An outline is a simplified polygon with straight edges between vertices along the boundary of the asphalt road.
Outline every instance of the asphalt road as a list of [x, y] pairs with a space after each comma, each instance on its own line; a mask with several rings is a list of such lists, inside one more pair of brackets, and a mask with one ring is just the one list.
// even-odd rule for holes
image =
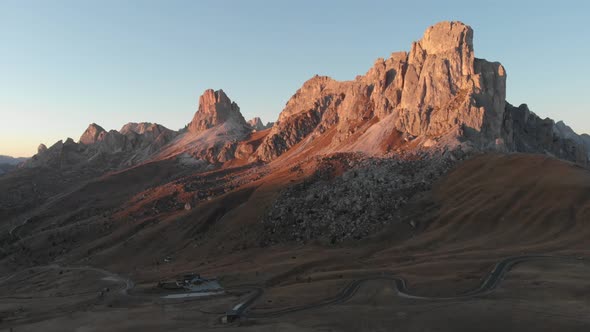
[[[230, 309], [235, 315], [253, 318], [263, 318], [274, 317], [290, 313], [343, 303], [351, 299], [363, 283], [378, 280], [388, 280], [394, 283], [399, 296], [407, 298], [422, 300], [455, 300], [484, 295], [493, 291], [499, 284], [509, 270], [517, 264], [534, 260], [543, 260], [550, 259], [576, 261], [576, 258], [544, 255], [524, 255], [505, 258], [498, 262], [479, 286], [469, 291], [449, 297], [430, 297], [413, 294], [407, 287], [406, 280], [389, 272], [384, 272], [377, 274], [368, 275], [360, 279], [354, 280], [347, 284], [339, 293], [332, 297], [323, 299], [313, 303], [285, 308], [272, 311], [257, 312], [250, 309], [264, 293], [264, 288], [257, 285], [243, 285], [231, 288], [238, 289], [251, 289], [246, 299], [237, 303]], [[11, 279], [17, 275], [32, 269], [61, 269], [94, 271], [102, 274], [124, 285], [120, 290], [121, 295], [131, 296], [127, 292], [134, 287], [134, 281], [103, 269], [86, 266], [71, 267], [52, 264], [19, 271], [11, 275], [0, 278], [0, 285]]]
[[575, 261], [577, 259], [570, 257], [565, 257], [541, 255], [524, 255], [506, 258], [497, 263], [480, 285], [474, 289], [464, 293], [449, 297], [430, 297], [413, 294], [407, 287], [405, 279], [399, 276], [393, 275], [386, 272], [376, 275], [371, 275], [351, 282], [345, 287], [334, 297], [323, 299], [314, 303], [286, 308], [270, 311], [259, 312], [247, 310], [262, 296], [264, 289], [258, 286], [248, 299], [240, 303], [236, 304], [233, 308], [240, 306], [238, 310], [234, 310], [237, 315], [253, 318], [263, 318], [274, 317], [286, 314], [300, 311], [313, 309], [329, 305], [344, 303], [353, 297], [363, 283], [376, 280], [390, 280], [395, 284], [398, 295], [407, 298], [422, 300], [452, 300], [463, 299], [487, 294], [493, 291], [499, 284], [509, 270], [516, 265], [528, 261], [546, 259], [554, 259]]

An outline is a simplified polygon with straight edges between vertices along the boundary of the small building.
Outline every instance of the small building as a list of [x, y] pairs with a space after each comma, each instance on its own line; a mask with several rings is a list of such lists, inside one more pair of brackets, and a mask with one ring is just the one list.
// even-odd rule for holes
[[213, 289], [220, 289], [221, 287], [215, 278], [210, 279], [201, 277], [198, 273], [190, 273], [189, 274], [179, 275], [175, 280], [165, 281], [161, 281], [157, 284], [159, 288], [170, 289], [184, 289], [194, 291], [200, 289], [209, 291]]
[[189, 274], [187, 274], [182, 276], [181, 278], [177, 280], [177, 284], [186, 286], [188, 287], [192, 285], [199, 285], [211, 280], [204, 278], [202, 278], [199, 274], [193, 273]]
[[201, 279], [200, 275], [195, 273], [189, 273], [191, 274], [186, 274], [182, 276], [181, 280], [185, 283], [191, 283], [192, 281]]

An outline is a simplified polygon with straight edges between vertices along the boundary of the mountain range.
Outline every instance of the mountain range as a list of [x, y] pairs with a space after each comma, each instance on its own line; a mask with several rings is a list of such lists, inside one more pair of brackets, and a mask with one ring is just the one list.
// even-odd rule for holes
[[16, 169], [18, 165], [24, 162], [28, 158], [17, 158], [9, 156], [4, 155], [0, 155], [0, 175], [1, 175], [9, 171]]
[[269, 162], [288, 152], [293, 158], [339, 152], [359, 152], [372, 156], [380, 156], [405, 150], [423, 151], [464, 150], [544, 153], [585, 165], [588, 161], [590, 139], [588, 135], [578, 135], [562, 122], [540, 118], [524, 104], [516, 107], [505, 101], [507, 70], [499, 63], [476, 58], [473, 47], [473, 30], [460, 22], [444, 22], [428, 28], [421, 40], [413, 43], [409, 52], [396, 52], [386, 59], [378, 59], [367, 72], [351, 81], [337, 81], [325, 76], [316, 76], [305, 82], [287, 103], [276, 122], [263, 125], [259, 118], [245, 121], [236, 102], [232, 101], [223, 90], [206, 90], [200, 97], [197, 111], [185, 130], [175, 131], [158, 124], [146, 123], [129, 123], [119, 130], [106, 131], [98, 125], [91, 124], [76, 143], [71, 139], [57, 142], [49, 148], [40, 145], [39, 152], [24, 166], [79, 167], [87, 164], [106, 170], [121, 169], [152, 160], [176, 158], [185, 162], [204, 162], [215, 167], [231, 161], [252, 162], [256, 161]]

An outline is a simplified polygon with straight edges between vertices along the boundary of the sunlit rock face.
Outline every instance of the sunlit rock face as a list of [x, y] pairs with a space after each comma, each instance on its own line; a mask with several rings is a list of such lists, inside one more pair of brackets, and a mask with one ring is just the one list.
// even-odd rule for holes
[[89, 145], [94, 144], [103, 139], [107, 132], [100, 126], [94, 123], [91, 123], [85, 131], [81, 136], [78, 142], [85, 145]]
[[61, 168], [91, 166], [96, 169], [115, 169], [130, 166], [148, 159], [157, 151], [170, 142], [177, 136], [178, 132], [170, 130], [159, 124], [145, 123], [128, 123], [119, 131], [113, 130], [107, 131], [93, 122], [84, 132], [77, 143], [69, 137], [65, 142], [59, 141], [49, 148], [43, 144], [39, 146], [38, 153], [26, 162], [24, 166], [29, 167], [47, 166]]
[[[412, 43], [409, 52], [394, 52], [386, 59], [378, 58], [366, 74], [349, 81], [337, 81], [329, 77], [316, 75], [304, 83], [289, 100], [275, 123], [264, 125], [259, 117], [246, 122], [237, 103], [231, 100], [223, 90], [206, 89], [200, 97], [198, 109], [186, 129], [177, 132], [153, 123], [128, 123], [119, 131], [107, 131], [95, 123], [90, 124], [77, 143], [70, 140], [42, 149], [27, 165], [67, 165], [90, 161], [100, 161], [110, 167], [122, 167], [153, 159], [165, 159], [183, 155], [213, 164], [225, 163], [235, 158], [250, 161], [271, 161], [289, 151], [292, 157], [345, 152], [360, 152], [374, 156], [407, 151], [490, 150], [544, 153], [585, 164], [589, 161], [590, 137], [578, 135], [565, 124], [539, 118], [524, 105], [515, 107], [506, 102], [506, 71], [500, 63], [476, 58], [473, 46], [473, 29], [460, 22], [440, 22], [428, 28], [420, 40]], [[252, 140], [253, 132], [269, 129]]]
[[238, 105], [230, 100], [223, 90], [216, 90], [208, 89], [200, 96], [198, 109], [188, 127], [189, 132], [198, 133], [230, 120], [241, 124], [246, 125], [246, 122], [241, 113]]
[[389, 121], [388, 126], [414, 137], [420, 136], [437, 138], [449, 134], [468, 136], [479, 145], [491, 144], [503, 134], [501, 129], [505, 105], [506, 73], [500, 64], [474, 58], [473, 31], [469, 26], [459, 22], [442, 22], [427, 29], [421, 40], [413, 44], [409, 53], [401, 52], [394, 53], [387, 59], [378, 59], [367, 73], [351, 81], [339, 82], [327, 77], [316, 76], [305, 83], [289, 101], [271, 132], [258, 150], [259, 159], [270, 161], [309, 135], [335, 127], [334, 141], [342, 141], [360, 130], [365, 130], [368, 122]]

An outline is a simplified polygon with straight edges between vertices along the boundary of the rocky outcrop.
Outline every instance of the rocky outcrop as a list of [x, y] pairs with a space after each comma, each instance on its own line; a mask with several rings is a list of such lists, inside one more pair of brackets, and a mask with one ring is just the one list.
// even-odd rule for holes
[[316, 76], [306, 82], [287, 103], [278, 120], [256, 152], [258, 158], [265, 161], [274, 159], [295, 145], [300, 144], [302, 152], [314, 151], [318, 154], [343, 151], [362, 152], [373, 155], [386, 153], [384, 141], [400, 139], [394, 144], [426, 148], [454, 148], [467, 144], [474, 148], [483, 150], [546, 151], [568, 159], [585, 162], [579, 159], [582, 154], [563, 141], [558, 149], [550, 140], [539, 141], [535, 148], [522, 142], [529, 140], [533, 141], [539, 137], [523, 137], [526, 133], [513, 133], [512, 128], [519, 128], [518, 124], [514, 126], [509, 122], [518, 117], [506, 103], [506, 71], [500, 63], [475, 58], [473, 46], [473, 29], [460, 22], [441, 22], [427, 29], [422, 39], [412, 44], [411, 51], [394, 53], [387, 59], [378, 59], [367, 73], [350, 81], [339, 82], [325, 76]]
[[144, 123], [131, 123], [124, 126], [120, 132], [115, 130], [106, 131], [99, 125], [91, 123], [82, 135], [78, 143], [69, 138], [65, 142], [59, 141], [49, 148], [44, 145], [40, 145], [38, 153], [25, 164], [26, 167], [35, 167], [42, 166], [59, 168], [82, 167], [92, 164], [97, 169], [107, 169], [127, 167], [147, 159], [154, 153], [170, 142], [178, 133], [158, 124]]
[[[410, 150], [441, 150], [464, 149], [534, 152], [546, 153], [587, 164], [590, 148], [590, 136], [579, 136], [564, 124], [537, 117], [526, 106], [514, 107], [506, 102], [506, 71], [500, 63], [475, 58], [473, 43], [473, 29], [460, 22], [441, 22], [427, 29], [422, 39], [413, 43], [409, 52], [396, 52], [386, 59], [378, 59], [366, 74], [349, 81], [337, 81], [325, 76], [315, 76], [303, 84], [287, 103], [276, 123], [264, 126], [259, 117], [245, 122], [238, 105], [221, 90], [208, 89], [200, 96], [198, 110], [184, 131], [176, 132], [154, 123], [128, 123], [119, 131], [107, 131], [93, 122], [81, 136], [78, 144], [66, 142], [48, 149], [41, 149], [32, 163], [51, 160], [51, 164], [61, 165], [82, 160], [110, 160], [116, 155], [120, 165], [130, 165], [153, 158], [170, 158], [182, 155], [216, 164], [236, 158], [249, 161], [271, 161], [297, 145], [290, 158], [344, 152], [358, 152], [375, 156]], [[254, 133], [269, 128], [265, 133]]]
[[83, 152], [87, 150], [87, 146], [81, 143], [77, 143], [71, 138], [67, 138], [65, 142], [61, 140], [57, 142], [50, 147], [38, 153], [24, 163], [24, 167], [36, 167], [40, 166], [57, 168], [61, 168], [82, 163], [86, 158]]
[[289, 100], [278, 121], [257, 153], [262, 160], [271, 160], [309, 135], [316, 136], [334, 127], [332, 146], [338, 151], [337, 145], [358, 133], [359, 136], [373, 124], [386, 119], [390, 122], [389, 126], [412, 137], [439, 138], [450, 133], [462, 132], [480, 146], [488, 145], [501, 137], [501, 126], [504, 112], [506, 75], [503, 67], [498, 63], [493, 63], [474, 58], [473, 41], [473, 32], [470, 27], [459, 22], [442, 22], [429, 28], [420, 41], [413, 43], [410, 53], [403, 52], [393, 53], [389, 59], [378, 59], [368, 72], [352, 81], [339, 82], [326, 77], [317, 76], [306, 82], [300, 90]]
[[554, 130], [558, 136], [562, 138], [571, 140], [578, 144], [583, 146], [590, 155], [590, 135], [584, 134], [579, 135], [575, 133], [573, 129], [567, 125], [563, 121], [559, 121], [554, 125]]
[[149, 154], [157, 151], [173, 140], [178, 134], [178, 132], [169, 129], [159, 124], [155, 123], [141, 122], [143, 123], [129, 123], [122, 127], [119, 133], [125, 137], [131, 149], [138, 149], [145, 150]]
[[247, 122], [250, 127], [254, 130], [259, 131], [267, 129], [271, 127], [272, 127], [273, 123], [272, 122], [268, 122], [265, 126], [262, 121], [259, 117], [254, 117]]
[[195, 114], [192, 121], [188, 125], [188, 131], [192, 133], [198, 133], [216, 126], [228, 121], [232, 121], [247, 126], [246, 122], [240, 112], [238, 105], [230, 100], [223, 90], [217, 90], [207, 89], [200, 97], [198, 110]]
[[221, 90], [207, 89], [199, 99], [199, 105], [192, 121], [187, 126], [187, 130], [180, 133], [172, 142], [161, 149], [154, 157], [161, 159], [176, 157], [184, 163], [190, 163], [189, 158], [194, 158], [193, 162], [200, 160], [212, 164], [219, 164], [234, 159], [237, 146], [239, 142], [246, 139], [252, 133], [252, 129], [244, 119], [240, 112], [239, 106], [234, 102]]
[[236, 148], [234, 155], [234, 157], [238, 159], [242, 159], [246, 160], [250, 158], [250, 156], [252, 156], [255, 151], [255, 145], [249, 142], [240, 142]]
[[429, 28], [421, 41], [414, 43], [408, 56], [406, 72], [404, 78], [401, 101], [398, 107], [399, 115], [396, 124], [397, 129], [417, 137], [423, 135], [434, 137], [443, 135], [459, 124], [468, 130], [473, 139], [483, 138], [486, 143], [500, 137], [500, 129], [504, 111], [506, 71], [500, 64], [474, 58], [473, 41], [473, 32], [471, 28], [459, 22], [443, 22]]
[[102, 127], [94, 123], [91, 123], [82, 135], [79, 140], [80, 145], [81, 144], [88, 145], [94, 144], [102, 140], [107, 133]]
[[126, 135], [131, 133], [135, 133], [141, 135], [146, 134], [152, 138], [156, 138], [158, 136], [163, 133], [169, 134], [173, 133], [173, 131], [161, 125], [156, 123], [144, 122], [138, 123], [130, 122], [123, 126], [119, 131], [121, 134]]
[[538, 116], [529, 110], [527, 104], [522, 104], [517, 108], [507, 103], [504, 124], [507, 140], [510, 144], [510, 150], [524, 152], [549, 154], [559, 158], [574, 161], [584, 164], [588, 161], [588, 149], [582, 137], [578, 135], [562, 122], [558, 125], [551, 119], [547, 118], [543, 119]]
[[94, 123], [90, 124], [77, 143], [70, 139], [64, 143], [60, 141], [48, 149], [41, 148], [26, 166], [30, 167], [45, 166], [62, 168], [91, 166], [103, 170], [125, 168], [152, 159], [165, 159], [181, 155], [187, 157], [202, 160], [212, 164], [225, 162], [234, 159], [238, 143], [251, 133], [252, 129], [246, 122], [240, 112], [238, 105], [234, 102], [221, 90], [208, 89], [201, 95], [198, 110], [185, 130], [177, 132], [155, 123], [144, 122], [140, 123], [127, 123], [119, 131], [113, 130], [108, 131]]
[[44, 144], [40, 144], [37, 149], [37, 153], [42, 153], [46, 151], [47, 150], [47, 146]]

